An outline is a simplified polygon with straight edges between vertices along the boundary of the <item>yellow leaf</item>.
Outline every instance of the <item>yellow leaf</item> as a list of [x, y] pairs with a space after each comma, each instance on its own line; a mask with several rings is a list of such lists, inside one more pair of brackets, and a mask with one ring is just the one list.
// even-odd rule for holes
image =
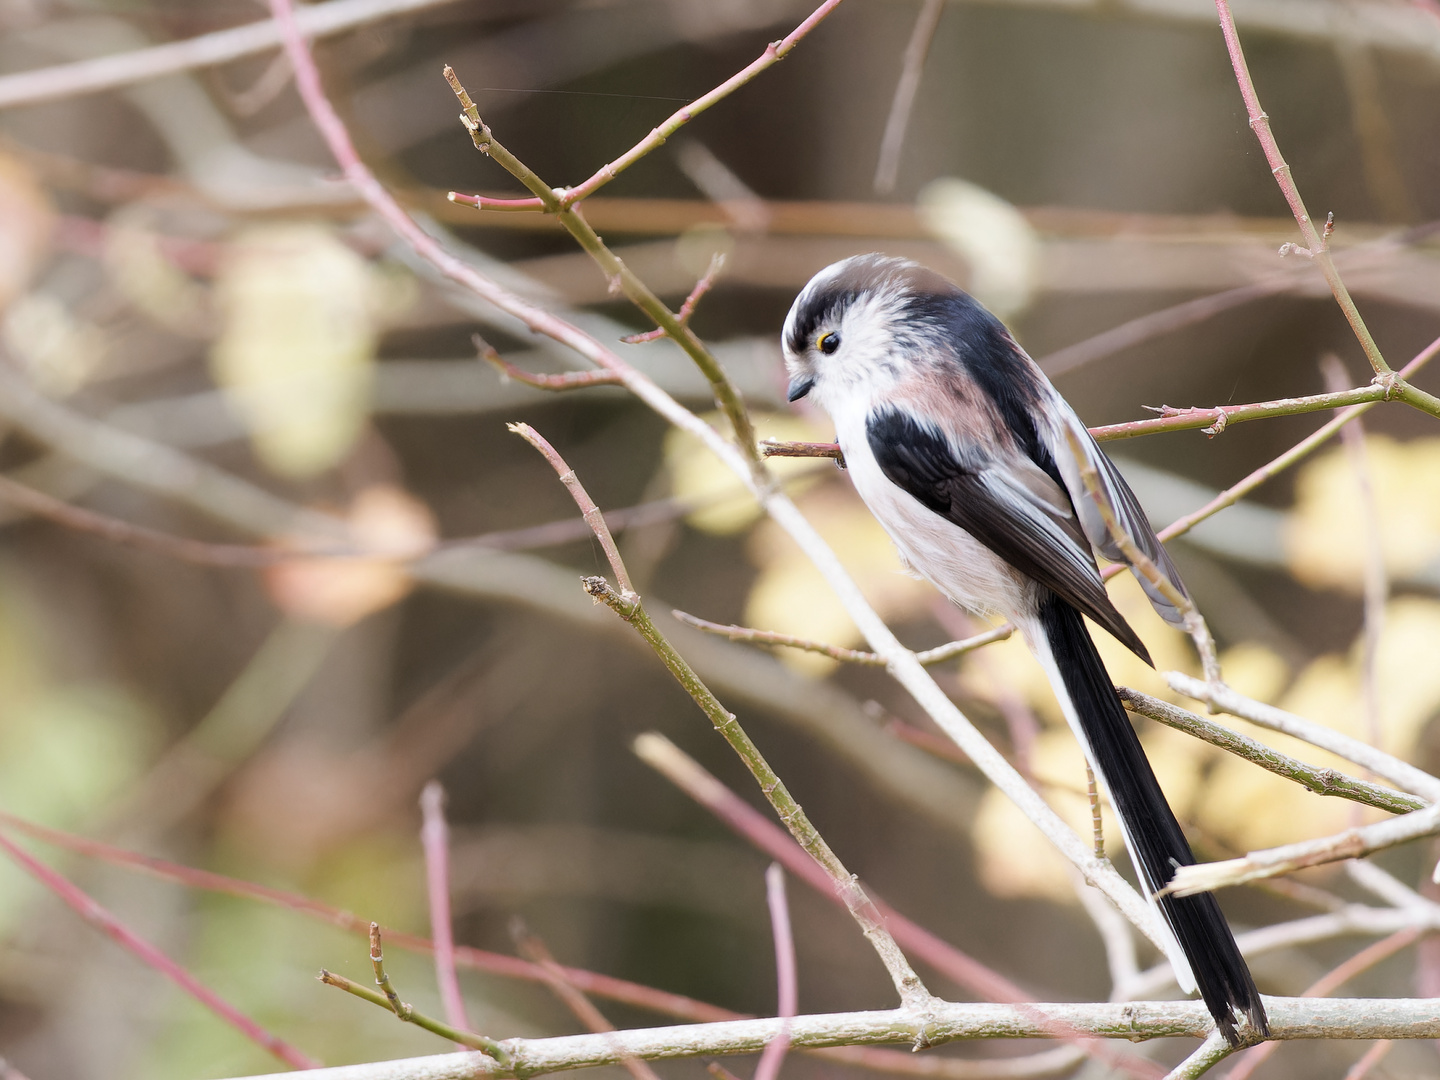
[[16, 158], [0, 153], [0, 310], [24, 292], [42, 258], [48, 249], [55, 222], [54, 210], [44, 189], [29, 168]]
[[223, 327], [211, 355], [215, 380], [225, 389], [247, 425], [258, 457], [277, 474], [298, 478], [312, 476], [338, 463], [359, 435], [368, 416], [376, 334], [372, 309], [372, 278], [366, 261], [318, 225], [261, 226], [239, 234], [229, 245], [216, 282]]
[[[762, 515], [759, 506], [735, 474], [695, 437], [679, 429], [672, 429], [665, 438], [664, 457], [674, 496], [694, 508], [685, 518], [692, 527], [714, 535], [731, 535], [750, 527]], [[795, 415], [757, 413], [752, 415], [758, 438], [799, 441], [829, 441], [834, 437], [825, 429]], [[768, 464], [780, 479], [792, 482], [805, 475], [824, 476], [826, 467], [833, 468], [833, 463], [807, 459], [774, 458]], [[704, 418], [715, 426], [725, 427], [725, 421], [718, 413]]]
[[[1369, 543], [1369, 525], [1359, 481], [1342, 447], [1319, 457], [1302, 469], [1296, 479], [1296, 502], [1286, 521], [1284, 540], [1289, 564], [1296, 577], [1307, 584], [1361, 591]], [[1440, 438], [1426, 438], [1400, 443], [1383, 436], [1366, 437], [1369, 478], [1375, 494], [1381, 542], [1388, 572], [1393, 576], [1409, 576], [1440, 556]]]
[[265, 577], [266, 588], [275, 604], [293, 618], [344, 627], [407, 596], [413, 583], [404, 561], [424, 554], [435, 544], [435, 524], [428, 507], [401, 490], [387, 485], [376, 485], [362, 491], [353, 502], [348, 518], [354, 542], [369, 555], [349, 557], [298, 557], [267, 569]]
[[[818, 571], [782, 529], [766, 520], [753, 532], [749, 545], [752, 560], [761, 567], [747, 602], [745, 619], [753, 626], [844, 646], [859, 645], [861, 636], [838, 599]], [[932, 587], [907, 574], [887, 534], [848, 486], [829, 485], [815, 489], [801, 500], [801, 508], [835, 552], [882, 618], [895, 619], [923, 610], [936, 595]], [[815, 674], [829, 670], [835, 662], [819, 655], [786, 649], [779, 653], [785, 662]]]

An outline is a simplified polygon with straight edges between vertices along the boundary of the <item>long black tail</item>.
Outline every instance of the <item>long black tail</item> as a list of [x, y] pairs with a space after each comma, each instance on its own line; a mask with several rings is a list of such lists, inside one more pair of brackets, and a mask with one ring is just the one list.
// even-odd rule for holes
[[[1153, 772], [1080, 614], [1069, 604], [1053, 596], [1041, 605], [1040, 618], [1055, 662], [1079, 718], [1102, 782], [1127, 834], [1142, 879], [1152, 894], [1168, 883], [1177, 866], [1194, 864], [1193, 854]], [[1269, 1035], [1267, 1017], [1256, 986], [1214, 895], [1206, 893], [1187, 897], [1161, 896], [1158, 904], [1190, 964], [1202, 996], [1217, 1025], [1232, 1046], [1238, 1044], [1234, 1013], [1244, 1014], [1260, 1033]]]

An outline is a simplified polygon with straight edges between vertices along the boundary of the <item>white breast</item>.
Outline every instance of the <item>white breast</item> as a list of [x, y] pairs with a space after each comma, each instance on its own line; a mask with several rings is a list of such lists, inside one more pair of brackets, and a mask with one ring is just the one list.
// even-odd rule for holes
[[1034, 607], [1033, 584], [961, 528], [941, 517], [885, 478], [869, 446], [866, 428], [869, 405], [855, 402], [855, 395], [847, 395], [831, 412], [848, 471], [859, 495], [893, 540], [903, 560], [956, 604], [978, 615], [997, 615], [1013, 620], [1029, 613]]

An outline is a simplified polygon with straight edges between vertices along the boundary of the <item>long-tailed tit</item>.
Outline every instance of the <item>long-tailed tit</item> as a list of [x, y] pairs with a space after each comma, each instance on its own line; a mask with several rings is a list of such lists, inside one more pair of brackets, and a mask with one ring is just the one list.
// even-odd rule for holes
[[[904, 562], [971, 613], [1003, 616], [1016, 626], [1043, 667], [1066, 716], [1115, 809], [1133, 862], [1174, 939], [1167, 951], [1181, 988], [1199, 991], [1227, 1040], [1238, 1045], [1237, 1018], [1243, 1015], [1260, 1034], [1268, 1034], [1267, 1016], [1253, 979], [1213, 895], [1157, 896], [1177, 867], [1196, 860], [1159, 786], [1081, 616], [1088, 616], [1148, 663], [1144, 644], [1107, 597], [1093, 549], [1115, 561], [1125, 559], [1083, 483], [1072, 444], [1081, 446], [1124, 530], [1179, 591], [1185, 587], [1125, 481], [1041, 371], [999, 321], [970, 296], [932, 271], [905, 260], [864, 254], [833, 265], [816, 275], [797, 297], [786, 319], [783, 338], [791, 402], [808, 395], [830, 414], [855, 488], [897, 546]], [[1170, 624], [1181, 625], [1181, 615], [1157, 588], [1140, 578], [1155, 608]]]

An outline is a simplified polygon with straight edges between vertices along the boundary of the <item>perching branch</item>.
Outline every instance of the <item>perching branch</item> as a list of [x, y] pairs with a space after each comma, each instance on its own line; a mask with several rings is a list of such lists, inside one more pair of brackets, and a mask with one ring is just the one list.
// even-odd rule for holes
[[[960, 1038], [1045, 1038], [1048, 1023], [1060, 1023], [1094, 1036], [1132, 1040], [1165, 1037], [1204, 1039], [1214, 1026], [1202, 1001], [1015, 1005], [936, 1002], [927, 1017], [918, 1017], [908, 1010], [798, 1016], [789, 1022], [793, 1047], [906, 1043], [936, 1045]], [[473, 1080], [485, 1076], [529, 1078], [544, 1073], [618, 1064], [623, 1053], [651, 1061], [759, 1052], [781, 1031], [784, 1020], [769, 1018], [721, 1023], [503, 1042], [513, 1061], [508, 1069], [476, 1054], [453, 1054], [327, 1069], [314, 1073], [314, 1080]], [[1431, 1000], [1319, 999], [1266, 997], [1272, 1039], [1430, 1039], [1440, 1036], [1440, 1019]], [[285, 1073], [248, 1080], [281, 1080]]]

